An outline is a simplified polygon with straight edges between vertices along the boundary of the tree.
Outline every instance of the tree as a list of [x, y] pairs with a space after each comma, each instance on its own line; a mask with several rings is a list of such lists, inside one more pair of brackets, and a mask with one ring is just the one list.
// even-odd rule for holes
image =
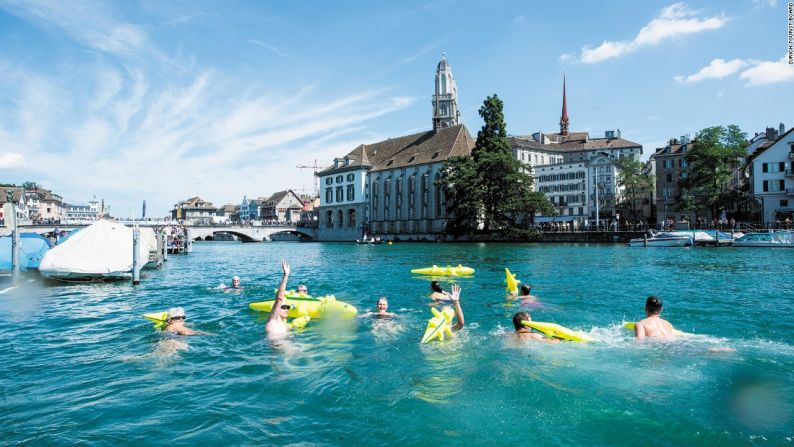
[[451, 214], [450, 229], [454, 234], [473, 233], [481, 222], [484, 233], [506, 234], [522, 220], [532, 221], [536, 212], [553, 215], [555, 210], [543, 193], [532, 191], [533, 178], [522, 163], [514, 157], [507, 135], [502, 102], [496, 94], [486, 98], [479, 112], [485, 123], [479, 132], [471, 157], [454, 157], [446, 161], [444, 166], [447, 197]]
[[646, 191], [654, 189], [654, 180], [653, 175], [643, 174], [643, 164], [639, 161], [631, 157], [624, 157], [617, 160], [618, 176], [617, 181], [620, 186], [624, 188], [624, 204], [631, 213], [633, 222], [637, 222], [637, 203], [642, 201], [645, 197]]
[[730, 181], [734, 172], [742, 163], [746, 155], [746, 148], [748, 144], [745, 134], [735, 125], [710, 127], [699, 131], [692, 143], [691, 148], [684, 157], [688, 164], [687, 178], [682, 179], [680, 184], [682, 191], [682, 209], [693, 210], [700, 208], [705, 208], [709, 210], [712, 218], [716, 218], [720, 208], [726, 206], [730, 200]]

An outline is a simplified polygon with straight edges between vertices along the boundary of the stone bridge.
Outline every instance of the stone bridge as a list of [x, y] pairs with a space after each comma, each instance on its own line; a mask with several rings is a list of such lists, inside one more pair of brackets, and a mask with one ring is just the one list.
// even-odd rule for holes
[[[218, 233], [228, 233], [234, 235], [243, 242], [255, 242], [270, 241], [273, 234], [292, 234], [304, 239], [314, 240], [317, 232], [312, 228], [283, 225], [265, 226], [215, 225], [184, 225], [190, 230], [190, 234], [193, 240], [213, 240]], [[76, 228], [85, 228], [89, 224], [65, 224], [63, 225], [20, 225], [21, 232], [37, 233], [43, 235], [51, 234], [56, 230], [69, 231]], [[153, 221], [141, 221], [137, 222], [140, 226], [163, 227], [168, 223]], [[0, 228], [0, 235], [10, 234], [10, 230], [6, 228]], [[122, 221], [126, 226], [131, 226], [133, 222]]]

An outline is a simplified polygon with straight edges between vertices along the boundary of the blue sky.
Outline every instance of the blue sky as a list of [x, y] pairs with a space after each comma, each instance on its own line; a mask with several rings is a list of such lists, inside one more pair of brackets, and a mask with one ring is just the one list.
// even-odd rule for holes
[[434, 70], [443, 49], [457, 81], [462, 119], [474, 136], [482, 124], [476, 112], [486, 95], [496, 93], [504, 100], [508, 132], [516, 134], [558, 130], [562, 76], [566, 74], [571, 129], [601, 136], [608, 129], [621, 129], [623, 137], [644, 144], [645, 158], [671, 137], [694, 133], [707, 126], [734, 123], [750, 134], [769, 125], [794, 125], [794, 67], [786, 64], [786, 1], [687, 2], [590, 2], [436, 1], [406, 2], [160, 1], [126, 2], [0, 0], [0, 182], [36, 181], [59, 192], [67, 202], [84, 203], [93, 196], [105, 199], [115, 216], [139, 215], [141, 201], [146, 199], [150, 215], [163, 216], [177, 200], [197, 195], [218, 205], [290, 188], [312, 190], [312, 171], [295, 169], [297, 164], [328, 163], [360, 144], [430, 129]]

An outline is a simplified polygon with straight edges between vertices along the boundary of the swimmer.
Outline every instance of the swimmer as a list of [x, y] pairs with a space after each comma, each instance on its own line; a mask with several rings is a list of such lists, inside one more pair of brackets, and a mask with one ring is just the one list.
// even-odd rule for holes
[[388, 318], [391, 318], [397, 315], [388, 311], [388, 301], [386, 297], [380, 297], [377, 302], [375, 312], [370, 311], [362, 315], [362, 317]]
[[234, 276], [232, 279], [232, 284], [230, 288], [235, 289], [240, 289], [241, 287], [240, 279], [239, 276]]
[[272, 309], [270, 313], [264, 330], [271, 336], [286, 334], [288, 332], [287, 319], [288, 312], [291, 306], [284, 303], [286, 286], [290, 272], [290, 266], [282, 259], [281, 264], [283, 275]]
[[646, 301], [645, 310], [646, 314], [646, 318], [636, 323], [635, 328], [635, 335], [636, 339], [651, 338], [664, 338], [669, 339], [673, 337], [673, 325], [660, 317], [663, 305], [661, 299], [655, 296], [649, 296]]
[[531, 318], [528, 312], [521, 311], [516, 313], [513, 318], [513, 322], [515, 330], [513, 334], [518, 340], [528, 340], [545, 342], [550, 343], [560, 343], [559, 339], [548, 337], [540, 333], [533, 332], [532, 329], [523, 325], [521, 321], [531, 321]]
[[[452, 325], [452, 329], [459, 330], [464, 327], [464, 317], [462, 309], [460, 304], [460, 300], [461, 288], [457, 284], [453, 284], [452, 289], [452, 293], [447, 295], [449, 299], [453, 304], [456, 322]], [[444, 306], [441, 310], [442, 314], [446, 310], [452, 308], [449, 306]]]
[[522, 300], [521, 304], [524, 305], [537, 302], [537, 297], [531, 294], [531, 289], [532, 289], [531, 285], [523, 284], [520, 288], [519, 294], [516, 298]]
[[309, 294], [308, 289], [306, 285], [301, 284], [301, 285], [298, 286], [297, 291], [300, 295], [300, 293], [307, 295]]
[[451, 301], [449, 292], [443, 291], [439, 282], [434, 280], [430, 285], [432, 292], [429, 297], [434, 300], [439, 301]]
[[168, 310], [168, 316], [166, 320], [167, 324], [165, 331], [176, 334], [189, 336], [194, 335], [205, 335], [203, 332], [195, 331], [183, 325], [186, 319], [185, 310], [181, 307], [176, 307]]

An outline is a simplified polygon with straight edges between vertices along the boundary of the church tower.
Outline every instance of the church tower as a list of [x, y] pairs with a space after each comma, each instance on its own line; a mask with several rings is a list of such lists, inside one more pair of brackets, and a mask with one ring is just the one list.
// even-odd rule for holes
[[567, 111], [566, 91], [565, 78], [564, 76], [563, 83], [563, 92], [562, 111], [560, 121], [560, 136], [567, 136], [568, 134], [569, 119]]
[[433, 129], [436, 130], [447, 127], [458, 125], [460, 121], [460, 116], [458, 108], [457, 93], [456, 85], [453, 77], [451, 67], [446, 59], [445, 55], [443, 52], [441, 59], [438, 64], [435, 79], [435, 93], [432, 98], [433, 112]]

